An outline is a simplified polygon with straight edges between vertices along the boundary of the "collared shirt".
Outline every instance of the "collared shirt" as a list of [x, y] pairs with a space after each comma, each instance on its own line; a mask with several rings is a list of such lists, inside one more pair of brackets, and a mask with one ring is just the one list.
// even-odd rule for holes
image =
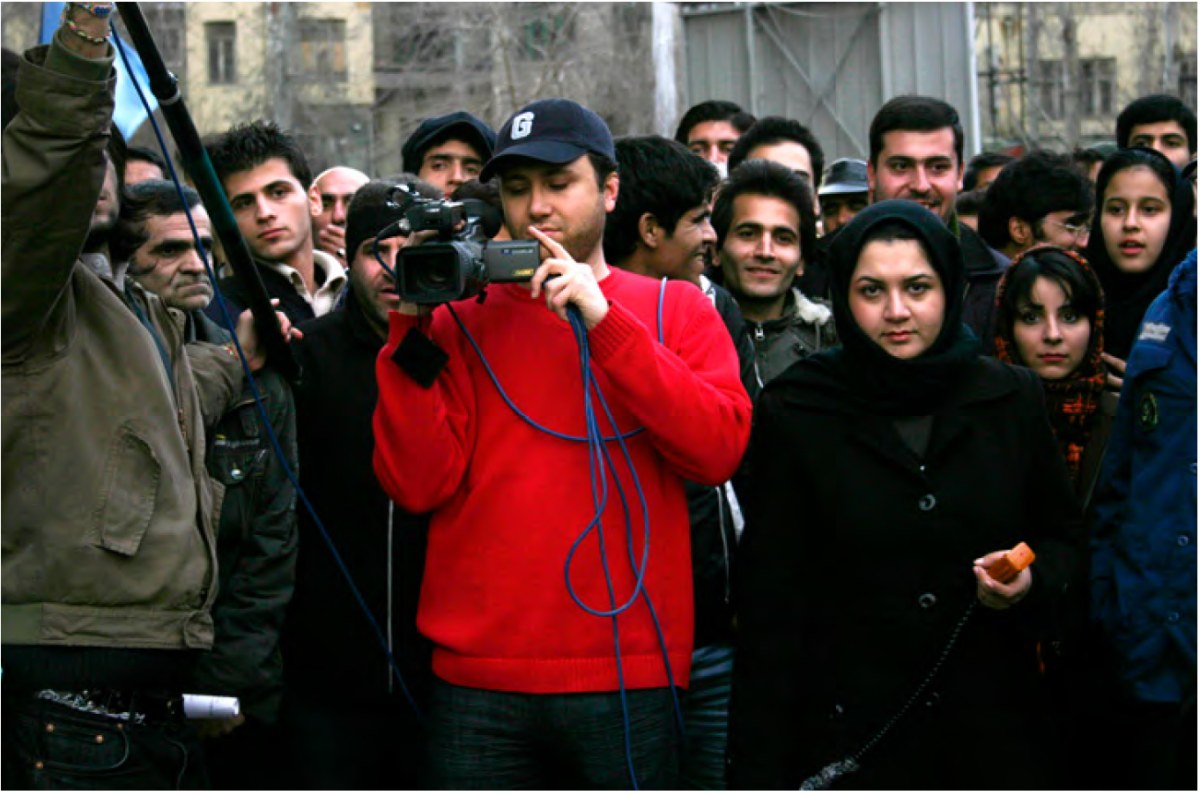
[[319, 250], [314, 250], [314, 276], [324, 275], [323, 282], [318, 278], [319, 285], [313, 293], [309, 292], [302, 277], [297, 270], [283, 263], [261, 261], [262, 265], [286, 277], [300, 296], [311, 305], [314, 315], [320, 317], [333, 309], [341, 292], [347, 281], [347, 272], [334, 256]]

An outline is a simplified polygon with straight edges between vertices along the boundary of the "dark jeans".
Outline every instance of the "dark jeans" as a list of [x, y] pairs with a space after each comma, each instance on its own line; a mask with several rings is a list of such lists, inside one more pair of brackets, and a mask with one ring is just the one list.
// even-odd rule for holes
[[[460, 687], [438, 680], [433, 685], [429, 717], [430, 753], [428, 786], [435, 789], [463, 790], [472, 789], [630, 789], [633, 783], [626, 753], [623, 713], [619, 693], [531, 694], [490, 691]], [[627, 690], [632, 766], [640, 789], [677, 789], [679, 785], [679, 736], [670, 689]]]
[[689, 688], [683, 702], [686, 735], [681, 775], [681, 788], [692, 790], [723, 790], [727, 788], [726, 775], [726, 761], [729, 705], [732, 682], [734, 648], [730, 645], [715, 644], [696, 649], [693, 654]]
[[290, 690], [285, 693], [280, 719], [283, 763], [275, 789], [364, 790], [402, 790], [422, 787], [426, 752], [424, 733], [411, 707], [402, 699], [383, 696], [372, 702], [343, 701], [335, 703]]
[[3, 707], [3, 789], [115, 789], [124, 790], [205, 789], [208, 785], [199, 744], [193, 731], [182, 718], [138, 724], [82, 712], [48, 701], [5, 693]]

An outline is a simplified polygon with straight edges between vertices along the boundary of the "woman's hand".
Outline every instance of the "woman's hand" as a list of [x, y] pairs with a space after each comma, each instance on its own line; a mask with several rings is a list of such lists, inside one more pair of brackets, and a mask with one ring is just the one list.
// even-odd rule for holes
[[1001, 583], [989, 576], [986, 569], [1005, 555], [1010, 550], [1000, 550], [988, 554], [974, 561], [974, 572], [977, 583], [977, 595], [980, 602], [987, 607], [997, 610], [1007, 609], [1017, 604], [1026, 596], [1032, 584], [1032, 573], [1028, 567], [1020, 571], [1014, 579], [1007, 583]]

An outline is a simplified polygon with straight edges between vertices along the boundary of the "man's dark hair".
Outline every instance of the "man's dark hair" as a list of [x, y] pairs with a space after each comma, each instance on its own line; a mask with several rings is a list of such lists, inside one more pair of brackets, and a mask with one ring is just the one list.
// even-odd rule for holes
[[981, 171], [996, 166], [1004, 166], [1018, 159], [1011, 155], [999, 152], [982, 152], [971, 158], [966, 167], [963, 179], [963, 191], [970, 191], [976, 188]]
[[459, 201], [466, 199], [476, 199], [484, 202], [502, 212], [502, 204], [497, 180], [490, 180], [486, 182], [481, 182], [477, 179], [471, 179], [460, 184], [451, 195], [450, 200]]
[[159, 152], [149, 148], [138, 146], [128, 146], [126, 152], [126, 163], [133, 161], [141, 161], [148, 162], [158, 167], [165, 176], [168, 172], [166, 162]]
[[1053, 248], [1028, 253], [1006, 276], [1007, 283], [1004, 294], [997, 307], [995, 331], [1011, 340], [1021, 301], [1032, 302], [1032, 290], [1038, 277], [1045, 277], [1056, 283], [1063, 291], [1071, 305], [1078, 313], [1091, 321], [1094, 329], [1096, 315], [1102, 304], [1099, 283], [1095, 278], [1089, 278], [1077, 262]]
[[1163, 94], [1155, 94], [1138, 98], [1125, 107], [1117, 117], [1116, 140], [1119, 147], [1128, 148], [1132, 129], [1139, 125], [1173, 121], [1181, 125], [1188, 138], [1189, 152], [1196, 154], [1197, 120], [1195, 112], [1189, 108], [1178, 98]]
[[1072, 150], [1071, 156], [1073, 164], [1085, 175], [1089, 173], [1091, 166], [1104, 160], [1105, 156], [1100, 152], [1095, 149], [1088, 147], [1077, 147]]
[[587, 156], [592, 165], [596, 175], [598, 187], [602, 189], [608, 177], [619, 170], [617, 162], [604, 155], [593, 152], [588, 152]]
[[206, 139], [204, 144], [215, 171], [222, 182], [231, 175], [252, 169], [272, 158], [282, 158], [288, 165], [290, 171], [305, 190], [312, 184], [312, 175], [306, 157], [294, 138], [274, 122], [260, 119], [249, 123], [235, 126], [226, 132]]
[[986, 193], [986, 189], [977, 189], [961, 192], [956, 196], [955, 203], [955, 210], [958, 216], [978, 216], [984, 204]]
[[605, 226], [603, 246], [606, 257], [613, 262], [621, 262], [633, 254], [640, 239], [639, 220], [645, 212], [653, 215], [669, 236], [673, 234], [679, 220], [684, 213], [708, 201], [719, 179], [716, 168], [678, 142], [654, 135], [619, 139], [615, 144], [621, 183], [615, 207], [608, 215]]
[[686, 146], [688, 142], [688, 137], [692, 129], [701, 123], [713, 121], [727, 121], [740, 133], [744, 134], [756, 121], [754, 116], [743, 111], [741, 107], [733, 102], [721, 100], [709, 100], [695, 105], [688, 109], [680, 121], [675, 134], [675, 140]]
[[1089, 216], [1093, 208], [1093, 196], [1090, 182], [1074, 165], [1070, 156], [1044, 151], [1035, 151], [1006, 166], [987, 189], [984, 204], [979, 214], [978, 233], [992, 248], [1001, 249], [1010, 242], [1008, 226], [1010, 218], [1019, 218], [1035, 228], [1040, 220], [1049, 213], [1066, 210]]
[[936, 98], [914, 95], [902, 95], [889, 100], [876, 114], [871, 123], [869, 132], [870, 162], [873, 166], [878, 166], [877, 159], [883, 147], [883, 138], [886, 133], [897, 131], [932, 132], [949, 127], [953, 130], [957, 160], [959, 164], [963, 163], [964, 134], [959, 115], [953, 106]]
[[814, 189], [805, 179], [787, 167], [775, 162], [757, 159], [748, 161], [732, 170], [727, 181], [722, 185], [713, 208], [712, 222], [718, 238], [718, 248], [722, 247], [732, 222], [734, 203], [739, 196], [746, 195], [773, 197], [787, 202], [793, 206], [799, 215], [801, 252], [804, 263], [812, 263], [815, 257], [816, 237], [816, 218], [814, 208]]
[[731, 171], [744, 162], [751, 151], [760, 146], [776, 144], [789, 141], [802, 145], [808, 152], [812, 162], [813, 172], [812, 178], [814, 190], [819, 189], [824, 169], [824, 153], [818, 141], [811, 131], [795, 120], [776, 116], [762, 118], [741, 136], [730, 153], [728, 160], [728, 167]]
[[[127, 187], [122, 197], [118, 219], [110, 241], [112, 261], [118, 263], [127, 261], [132, 254], [150, 238], [145, 229], [145, 222], [152, 217], [175, 215], [199, 206], [201, 202], [199, 194], [190, 187], [180, 186], [178, 190], [174, 183], [166, 180], [146, 180]], [[180, 199], [179, 189], [183, 192], [184, 201]]]

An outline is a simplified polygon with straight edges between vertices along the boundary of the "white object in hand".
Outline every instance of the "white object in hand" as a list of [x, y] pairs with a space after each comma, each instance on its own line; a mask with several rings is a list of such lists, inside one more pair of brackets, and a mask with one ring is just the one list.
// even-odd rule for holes
[[184, 715], [190, 719], [225, 719], [234, 717], [240, 714], [240, 703], [238, 697], [219, 696], [196, 694], [184, 694]]

